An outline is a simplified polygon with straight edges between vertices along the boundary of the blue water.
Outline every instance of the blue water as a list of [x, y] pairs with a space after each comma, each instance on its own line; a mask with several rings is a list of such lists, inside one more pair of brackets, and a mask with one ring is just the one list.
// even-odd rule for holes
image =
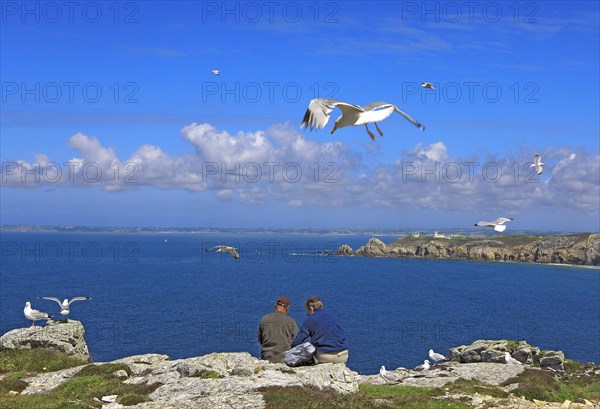
[[[286, 295], [292, 299], [290, 314], [300, 325], [306, 316], [302, 304], [309, 295], [320, 295], [326, 307], [340, 318], [350, 346], [349, 368], [366, 373], [375, 373], [383, 363], [389, 368], [414, 366], [426, 359], [429, 347], [446, 354], [449, 347], [470, 343], [477, 339], [508, 339], [525, 340], [541, 348], [562, 350], [572, 360], [600, 362], [600, 270], [594, 269], [542, 265], [406, 259], [382, 259], [317, 256], [318, 251], [333, 250], [345, 242], [355, 249], [369, 240], [367, 236], [351, 236], [242, 234], [12, 233], [2, 232], [1, 240], [0, 301], [0, 331], [29, 325], [22, 312], [25, 301], [32, 301], [33, 307], [58, 314], [58, 306], [51, 301], [39, 300], [37, 296], [71, 297], [77, 295], [91, 296], [93, 300], [73, 303], [71, 317], [84, 322], [89, 349], [95, 361], [107, 361], [134, 354], [163, 353], [177, 359], [220, 351], [246, 351], [259, 357], [260, 349], [256, 337], [258, 323], [262, 315], [271, 311], [278, 296]], [[203, 253], [203, 249], [222, 242], [232, 244], [240, 249], [242, 258], [237, 262], [227, 255]], [[387, 243], [394, 237], [381, 237]]]

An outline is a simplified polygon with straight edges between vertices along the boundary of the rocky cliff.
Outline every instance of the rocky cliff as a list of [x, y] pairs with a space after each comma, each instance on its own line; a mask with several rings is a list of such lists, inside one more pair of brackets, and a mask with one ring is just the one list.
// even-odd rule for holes
[[358, 255], [372, 257], [397, 257], [443, 259], [456, 259], [486, 261], [525, 262], [570, 264], [581, 265], [600, 265], [600, 234], [579, 234], [552, 236], [539, 236], [509, 235], [492, 238], [465, 238], [461, 237], [447, 238], [419, 237], [404, 237], [387, 244], [378, 239], [372, 238], [363, 246], [353, 252], [349, 246], [345, 245], [341, 246], [335, 254], [340, 255]]

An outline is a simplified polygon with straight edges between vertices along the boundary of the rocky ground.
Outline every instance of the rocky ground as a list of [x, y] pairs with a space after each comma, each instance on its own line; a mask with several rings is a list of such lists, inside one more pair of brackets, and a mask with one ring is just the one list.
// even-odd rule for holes
[[[385, 379], [379, 375], [363, 375], [349, 369], [343, 364], [326, 364], [291, 368], [284, 364], [273, 364], [256, 358], [245, 352], [229, 353], [214, 353], [204, 356], [172, 360], [167, 355], [151, 354], [132, 356], [106, 363], [85, 364], [70, 368], [24, 376], [18, 381], [24, 386], [19, 390], [9, 390], [6, 394], [14, 399], [33, 395], [48, 394], [84, 373], [96, 374], [108, 369], [110, 377], [126, 385], [140, 385], [148, 387], [147, 401], [124, 406], [119, 393], [108, 393], [94, 397], [95, 406], [110, 409], [130, 407], [139, 409], [178, 408], [265, 408], [264, 388], [281, 387], [287, 388], [296, 387], [324, 390], [330, 390], [332, 394], [361, 394], [368, 387], [400, 388], [404, 387], [433, 388], [440, 391], [432, 400], [455, 402], [474, 408], [581, 408], [600, 407], [600, 390], [597, 391], [598, 400], [549, 402], [521, 397], [520, 383], [525, 375], [543, 374], [545, 379], [579, 376], [591, 380], [583, 384], [600, 385], [600, 366], [587, 366], [580, 368], [579, 372], [567, 374], [564, 357], [561, 351], [543, 351], [523, 341], [479, 340], [470, 345], [462, 345], [451, 349], [447, 355], [453, 360], [439, 363], [424, 371], [402, 368], [390, 370], [394, 380]], [[77, 320], [65, 324], [52, 323], [47, 327], [14, 329], [0, 337], [0, 351], [25, 350], [39, 347], [56, 349], [74, 356], [86, 350], [83, 327]], [[387, 398], [373, 398], [374, 407], [399, 407]], [[505, 358], [506, 352], [521, 363], [507, 364]], [[0, 378], [0, 391], [2, 382], [12, 374], [2, 374]]]
[[405, 237], [386, 244], [379, 239], [373, 238], [355, 251], [348, 245], [341, 245], [335, 254], [348, 256], [355, 255], [373, 257], [396, 257], [446, 259], [457, 259], [487, 261], [551, 263], [600, 266], [600, 235], [586, 233], [560, 236], [520, 236], [510, 235], [484, 239], [460, 238]]

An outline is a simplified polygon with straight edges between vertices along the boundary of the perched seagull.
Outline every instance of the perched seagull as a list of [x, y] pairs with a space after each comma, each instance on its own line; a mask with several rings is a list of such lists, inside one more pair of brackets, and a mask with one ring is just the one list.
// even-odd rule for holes
[[509, 352], [505, 352], [505, 360], [506, 364], [522, 365], [522, 363], [511, 356]]
[[429, 370], [430, 368], [430, 364], [429, 360], [425, 360], [423, 364], [418, 366], [414, 368], [414, 370], [419, 371]]
[[373, 123], [382, 137], [383, 133], [376, 123], [390, 116], [395, 111], [423, 131], [426, 127], [397, 108], [395, 105], [384, 102], [373, 102], [363, 107], [334, 99], [324, 98], [318, 98], [311, 101], [301, 124], [301, 128], [307, 127], [311, 130], [324, 128], [327, 123], [334, 108], [337, 107], [342, 111], [342, 115], [336, 119], [333, 129], [331, 131], [331, 135], [338, 129], [348, 126], [357, 126], [364, 125], [371, 139], [374, 140], [375, 136], [368, 128], [368, 123]]
[[431, 348], [428, 353], [429, 356], [432, 361], [436, 362], [440, 361], [444, 361], [446, 360], [445, 356], [442, 355], [433, 351]]
[[220, 75], [220, 70], [216, 69], [215, 69], [211, 71], [213, 72], [212, 73], [215, 75]]
[[508, 227], [503, 224], [506, 222], [511, 221], [514, 219], [512, 218], [508, 218], [500, 217], [493, 222], [481, 221], [475, 224], [475, 226], [485, 227], [489, 227], [494, 229], [494, 230], [498, 232], [502, 232]]
[[421, 85], [423, 88], [432, 89], [430, 90], [435, 90], [434, 86], [432, 86], [434, 85], [428, 82], [422, 82]]
[[399, 380], [397, 376], [387, 371], [386, 372], [385, 366], [382, 365], [380, 369], [379, 374], [385, 381], [395, 383], [399, 382]]
[[236, 248], [224, 245], [219, 245], [215, 246], [205, 250], [207, 252], [212, 250], [217, 249], [216, 252], [226, 252], [228, 253], [237, 260], [241, 259], [240, 258], [239, 254], [237, 253]]
[[65, 316], [67, 321], [68, 321], [68, 316], [70, 313], [70, 304], [76, 301], [86, 300], [90, 300], [92, 298], [83, 296], [76, 296], [78, 297], [73, 297], [71, 300], [65, 299], [62, 302], [60, 299], [53, 297], [38, 297], [41, 299], [50, 300], [54, 301], [60, 305], [61, 309], [60, 315]]
[[28, 300], [25, 304], [24, 310], [24, 314], [27, 319], [32, 320], [32, 327], [35, 326], [35, 321], [40, 320], [47, 319], [45, 320], [52, 318], [52, 315], [31, 308], [31, 304]]
[[537, 174], [539, 175], [542, 173], [543, 169], [544, 163], [541, 162], [541, 156], [539, 155], [535, 155], [534, 161], [530, 166], [530, 167], [534, 167]]

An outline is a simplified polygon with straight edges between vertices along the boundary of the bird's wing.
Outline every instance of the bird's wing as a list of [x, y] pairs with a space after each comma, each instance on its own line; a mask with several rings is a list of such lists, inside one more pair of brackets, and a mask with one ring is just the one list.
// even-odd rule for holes
[[80, 296], [75, 296], [77, 297], [73, 297], [68, 303], [67, 306], [68, 306], [75, 301], [86, 300], [92, 299], [90, 297]]
[[61, 307], [62, 309], [62, 301], [55, 297], [38, 297], [41, 299], [51, 300], [57, 302]]
[[334, 99], [323, 98], [312, 99], [301, 123], [301, 128], [307, 127], [311, 130], [324, 128], [328, 121], [331, 113], [336, 106], [340, 108], [344, 112], [351, 110], [352, 111], [363, 111], [363, 109], [359, 106]]
[[425, 130], [425, 126], [408, 115], [402, 111], [400, 110], [394, 104], [394, 110], [401, 115], [415, 126], [422, 130], [422, 131]]
[[476, 222], [475, 226], [486, 227], [494, 227], [495, 224], [491, 222], [485, 221], [481, 221], [477, 223]]
[[214, 246], [205, 250], [206, 251], [210, 251], [215, 249], [219, 249], [216, 251], [222, 251], [222, 249], [223, 245], [217, 245], [215, 246]]
[[501, 217], [499, 218], [492, 223], [499, 224], [504, 224], [506, 222], [511, 221], [514, 219], [510, 218]]
[[240, 257], [238, 253], [235, 248], [231, 248], [231, 250], [229, 250], [230, 254], [236, 259], [239, 259]]

